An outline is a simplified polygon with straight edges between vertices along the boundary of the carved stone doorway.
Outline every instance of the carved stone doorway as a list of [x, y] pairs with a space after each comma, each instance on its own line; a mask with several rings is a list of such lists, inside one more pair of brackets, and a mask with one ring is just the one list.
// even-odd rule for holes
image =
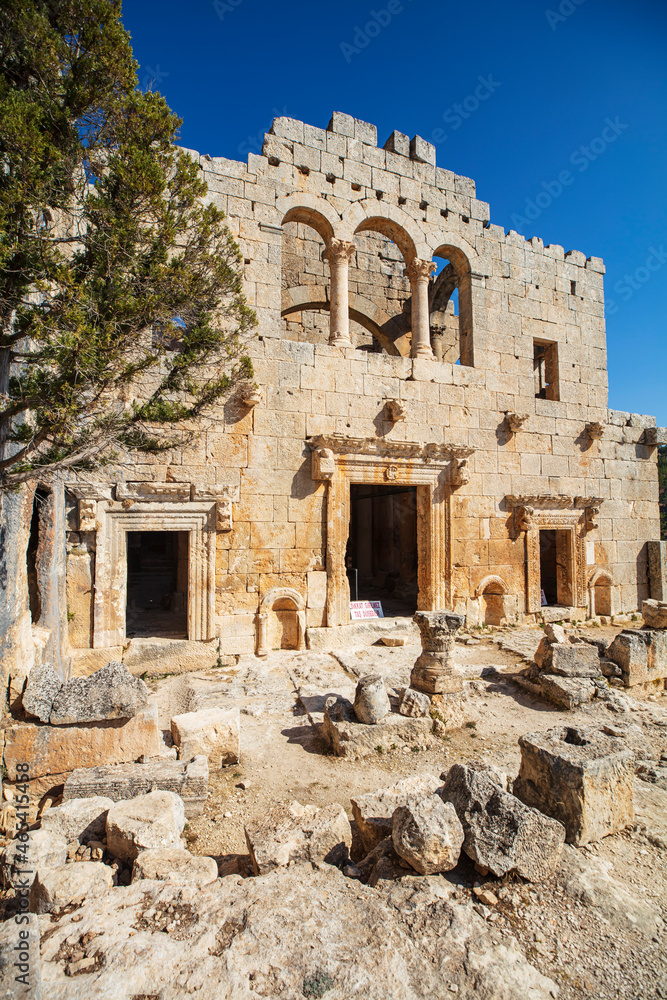
[[573, 581], [572, 577], [573, 555], [572, 529], [541, 529], [539, 531], [540, 587], [545, 596], [547, 606], [558, 606], [569, 607], [573, 605]]
[[187, 532], [162, 531], [127, 532], [127, 593], [126, 636], [131, 637], [152, 637], [182, 639], [187, 638], [187, 610], [189, 538]]

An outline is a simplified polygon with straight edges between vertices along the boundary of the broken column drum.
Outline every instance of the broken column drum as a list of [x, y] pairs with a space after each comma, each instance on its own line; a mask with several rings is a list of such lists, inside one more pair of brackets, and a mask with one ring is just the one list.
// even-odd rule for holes
[[422, 645], [422, 652], [416, 661], [411, 672], [410, 686], [415, 689], [430, 694], [456, 693], [462, 690], [462, 679], [455, 674], [452, 656], [456, 632], [465, 624], [465, 617], [448, 611], [424, 612], [415, 612], [414, 619], [420, 629]]

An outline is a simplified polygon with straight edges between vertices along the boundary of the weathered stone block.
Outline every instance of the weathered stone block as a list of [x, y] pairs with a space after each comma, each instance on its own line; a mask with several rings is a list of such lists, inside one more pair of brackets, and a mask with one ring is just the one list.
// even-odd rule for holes
[[645, 683], [648, 678], [648, 656], [646, 644], [641, 633], [636, 630], [625, 630], [615, 637], [607, 651], [607, 658], [618, 664], [622, 672], [624, 683], [629, 687]]
[[651, 541], [647, 542], [651, 599], [664, 603], [667, 599], [667, 541]]
[[171, 732], [181, 760], [190, 760], [199, 755], [207, 756], [211, 768], [216, 768], [240, 762], [240, 709], [236, 707], [231, 709], [213, 708], [181, 714], [173, 717], [171, 721]]
[[5, 889], [23, 887], [32, 885], [37, 873], [61, 867], [65, 863], [67, 855], [67, 840], [63, 835], [50, 830], [39, 829], [27, 831], [27, 840], [13, 840], [6, 847], [0, 860], [0, 873], [2, 877], [2, 884]]
[[57, 727], [22, 723], [9, 726], [5, 731], [4, 759], [9, 780], [17, 780], [16, 764], [29, 762], [33, 778], [51, 774], [62, 774], [80, 767], [133, 761], [143, 754], [150, 757], [160, 754], [160, 746], [156, 704], [151, 704], [130, 720], [113, 720], [81, 726]]
[[528, 734], [520, 738], [521, 766], [513, 787], [514, 794], [527, 804], [556, 819], [565, 826], [567, 842], [580, 845], [594, 841], [625, 828], [633, 819], [633, 757], [631, 749], [619, 749], [618, 742], [596, 731], [584, 728], [565, 727], [540, 734]]
[[82, 724], [103, 720], [132, 718], [145, 707], [148, 696], [148, 690], [144, 682], [139, 678], [133, 677], [123, 663], [112, 662], [88, 677], [84, 678], [73, 678], [64, 684], [54, 700], [49, 721], [53, 725]]
[[352, 837], [350, 825], [343, 807], [336, 803], [320, 809], [294, 801], [271, 808], [262, 821], [245, 825], [245, 836], [256, 875], [262, 875], [292, 862], [321, 861], [336, 865], [343, 863], [348, 858], [348, 847], [351, 843]]
[[173, 884], [202, 886], [212, 883], [218, 876], [218, 866], [214, 858], [206, 856], [195, 856], [183, 848], [162, 848], [142, 851], [134, 861], [132, 872], [132, 882], [143, 879], [150, 879], [160, 881], [168, 881]]
[[560, 707], [571, 710], [588, 703], [594, 698], [596, 691], [593, 681], [587, 678], [573, 677], [562, 677], [550, 674], [542, 673], [539, 678], [539, 683], [546, 697]]
[[435, 775], [424, 773], [399, 780], [392, 785], [351, 799], [354, 820], [365, 851], [370, 852], [384, 839], [392, 836], [392, 817], [397, 808], [407, 804], [411, 799], [433, 795], [442, 784]]
[[356, 688], [354, 704], [354, 711], [359, 722], [369, 725], [374, 725], [385, 717], [390, 711], [390, 705], [382, 676], [371, 674], [360, 679]]
[[57, 869], [39, 873], [32, 884], [30, 892], [30, 908], [32, 912], [40, 914], [51, 912], [54, 908], [80, 904], [89, 896], [97, 897], [113, 887], [112, 869], [104, 864], [97, 862], [76, 862]]
[[411, 688], [405, 688], [402, 692], [398, 708], [399, 713], [407, 717], [419, 718], [429, 716], [431, 709], [431, 699], [429, 695], [425, 693], [417, 691]]
[[143, 850], [182, 847], [181, 836], [185, 823], [184, 803], [180, 796], [170, 791], [154, 791], [129, 800], [115, 803], [109, 810], [106, 827], [108, 849], [114, 855], [119, 858], [133, 861]]
[[499, 877], [512, 869], [531, 881], [539, 881], [549, 875], [555, 868], [565, 840], [565, 829], [562, 824], [529, 807], [494, 781], [488, 772], [457, 763], [443, 776], [444, 784], [439, 793], [444, 800], [453, 804], [464, 831], [463, 851], [476, 863], [487, 868]]
[[457, 865], [464, 838], [464, 832], [453, 805], [445, 802], [436, 794], [430, 796], [412, 799], [405, 805], [397, 807], [392, 818], [392, 840], [396, 852], [418, 872], [424, 875], [450, 870]]
[[550, 646], [551, 655], [542, 666], [543, 671], [566, 677], [595, 677], [600, 675], [600, 665], [597, 647], [584, 643], [571, 644], [567, 643], [555, 643]]
[[55, 671], [51, 663], [41, 663], [34, 666], [29, 674], [22, 698], [22, 706], [27, 713], [36, 717], [44, 723], [48, 723], [53, 703], [64, 683], [62, 679]]
[[64, 794], [64, 799], [71, 799], [54, 808], [47, 810], [42, 817], [42, 829], [63, 836], [68, 844], [78, 839], [82, 843], [103, 837], [106, 826], [107, 813], [113, 802], [111, 798], [98, 795], [75, 797]]
[[168, 791], [178, 794], [183, 801], [187, 818], [192, 818], [202, 814], [206, 802], [209, 772], [206, 756], [200, 755], [189, 761], [160, 760], [142, 764], [123, 764], [82, 769], [73, 772], [65, 782], [63, 796], [65, 800], [78, 800], [91, 795], [106, 796], [105, 801], [117, 802], [134, 798], [154, 790]]
[[646, 600], [642, 602], [642, 615], [645, 624], [648, 628], [663, 629], [667, 629], [667, 602], [654, 600]]

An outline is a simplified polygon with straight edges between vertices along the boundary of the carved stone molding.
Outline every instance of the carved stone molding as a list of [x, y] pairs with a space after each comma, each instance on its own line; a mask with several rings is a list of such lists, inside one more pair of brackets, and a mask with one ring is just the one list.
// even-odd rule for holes
[[79, 499], [78, 504], [78, 528], [79, 532], [93, 532], [97, 530], [97, 501], [94, 499]]
[[382, 438], [358, 438], [335, 435], [318, 435], [307, 439], [307, 445], [314, 451], [327, 448], [335, 455], [343, 455], [376, 456], [389, 459], [420, 459], [426, 462], [446, 462], [454, 458], [463, 459], [470, 457], [474, 452], [472, 448], [451, 444], [445, 444], [393, 441]]
[[231, 531], [233, 526], [232, 513], [232, 503], [239, 500], [240, 490], [238, 486], [211, 484], [152, 482], [128, 482], [115, 485], [115, 500], [122, 503], [124, 510], [130, 510], [138, 503], [186, 503], [209, 502], [215, 504], [215, 522], [217, 531]]
[[540, 495], [528, 495], [522, 496], [506, 495], [505, 500], [512, 509], [523, 506], [528, 506], [538, 509], [577, 509], [581, 511], [588, 507], [599, 506], [603, 503], [603, 499], [595, 497], [571, 497], [542, 494]]
[[246, 408], [250, 409], [260, 404], [262, 399], [261, 392], [257, 387], [250, 385], [241, 388], [240, 397], [242, 403]]
[[470, 473], [466, 459], [454, 459], [451, 469], [450, 482], [452, 488], [457, 489], [467, 484], [470, 480]]
[[329, 448], [324, 447], [320, 448], [315, 448], [312, 453], [311, 466], [311, 474], [313, 479], [323, 481], [332, 479], [335, 472], [335, 460], [333, 451]]

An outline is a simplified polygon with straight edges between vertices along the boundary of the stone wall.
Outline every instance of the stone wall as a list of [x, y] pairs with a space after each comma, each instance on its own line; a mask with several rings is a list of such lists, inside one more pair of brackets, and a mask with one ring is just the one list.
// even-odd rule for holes
[[[77, 622], [70, 635], [75, 644], [113, 645], [122, 634], [122, 591], [114, 609], [99, 610], [112, 579], [99, 554], [112, 518], [129, 516], [144, 531], [189, 516], [216, 540], [211, 555], [203, 542], [191, 571], [189, 600], [202, 606], [196, 638], [220, 636], [223, 652], [253, 652], [261, 615], [268, 615], [267, 634], [298, 644], [301, 627], [344, 624], [348, 597], [343, 560], [348, 527], [350, 482], [417, 485], [420, 608], [427, 610], [445, 606], [479, 620], [488, 604], [496, 617], [535, 614], [535, 560], [540, 528], [558, 528], [570, 547], [572, 606], [583, 616], [590, 607], [589, 583], [619, 611], [634, 611], [649, 594], [647, 541], [659, 538], [656, 448], [646, 442], [653, 418], [608, 410], [602, 260], [524, 237], [489, 223], [489, 205], [476, 199], [474, 181], [436, 167], [434, 146], [396, 133], [380, 148], [373, 126], [336, 113], [327, 131], [288, 119], [276, 119], [260, 156], [250, 154], [248, 164], [196, 154], [213, 200], [225, 213], [243, 252], [245, 292], [260, 321], [251, 349], [260, 401], [248, 406], [238, 394], [224, 404], [193, 446], [165, 458], [140, 456], [132, 470], [111, 471], [93, 498], [72, 497], [70, 599], [89, 608], [90, 622]], [[536, 398], [535, 346], [548, 348], [551, 367], [546, 398]], [[351, 338], [345, 347], [345, 321], [337, 305], [346, 266]], [[83, 528], [75, 522], [82, 503], [93, 504]], [[447, 263], [428, 287], [431, 260]], [[402, 403], [400, 419], [390, 419], [390, 401]], [[94, 601], [90, 606], [87, 572], [92, 578]], [[428, 345], [429, 310], [435, 353]], [[144, 495], [133, 483], [153, 484]], [[211, 617], [203, 606], [215, 599]]]

